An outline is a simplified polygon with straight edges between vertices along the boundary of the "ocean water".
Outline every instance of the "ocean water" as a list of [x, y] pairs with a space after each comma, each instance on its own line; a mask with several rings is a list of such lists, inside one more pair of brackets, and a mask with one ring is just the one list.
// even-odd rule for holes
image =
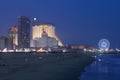
[[120, 80], [120, 54], [102, 54], [97, 56], [97, 61], [94, 62], [89, 66], [85, 68], [85, 72], [83, 72], [81, 76], [80, 75], [79, 80]]

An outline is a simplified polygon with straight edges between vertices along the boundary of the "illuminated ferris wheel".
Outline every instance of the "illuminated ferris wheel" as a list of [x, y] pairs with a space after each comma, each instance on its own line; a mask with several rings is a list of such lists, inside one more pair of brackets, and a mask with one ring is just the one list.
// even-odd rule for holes
[[101, 51], [102, 50], [108, 50], [110, 46], [110, 44], [109, 40], [105, 39], [101, 39], [98, 44], [98, 45]]

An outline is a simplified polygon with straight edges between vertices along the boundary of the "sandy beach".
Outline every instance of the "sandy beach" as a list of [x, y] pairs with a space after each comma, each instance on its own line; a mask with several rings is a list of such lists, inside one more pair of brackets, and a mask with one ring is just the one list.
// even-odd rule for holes
[[95, 59], [89, 54], [89, 55], [82, 53], [0, 53], [0, 80], [77, 80], [80, 75], [88, 65], [92, 63]]

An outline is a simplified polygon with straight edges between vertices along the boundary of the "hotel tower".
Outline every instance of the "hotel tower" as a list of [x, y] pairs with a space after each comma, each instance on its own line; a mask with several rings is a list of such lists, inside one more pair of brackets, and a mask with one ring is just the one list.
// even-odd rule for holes
[[58, 39], [58, 44], [59, 46], [63, 46], [62, 42], [61, 41], [55, 33], [55, 28], [53, 24], [45, 23], [37, 25], [36, 25], [32, 27], [32, 31], [33, 29], [32, 34], [32, 39], [39, 38], [41, 38], [42, 33], [43, 29], [45, 30], [49, 37], [52, 37], [56, 39], [57, 41]]
[[19, 48], [29, 48], [30, 46], [30, 21], [28, 17], [24, 16], [20, 16], [18, 19], [18, 44]]

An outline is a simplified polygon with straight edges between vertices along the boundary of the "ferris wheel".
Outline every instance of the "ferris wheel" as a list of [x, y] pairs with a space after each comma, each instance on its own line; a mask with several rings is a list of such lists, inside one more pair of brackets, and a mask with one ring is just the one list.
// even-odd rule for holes
[[110, 44], [109, 40], [105, 39], [101, 39], [98, 44], [98, 45], [101, 51], [102, 50], [108, 50], [110, 46]]

